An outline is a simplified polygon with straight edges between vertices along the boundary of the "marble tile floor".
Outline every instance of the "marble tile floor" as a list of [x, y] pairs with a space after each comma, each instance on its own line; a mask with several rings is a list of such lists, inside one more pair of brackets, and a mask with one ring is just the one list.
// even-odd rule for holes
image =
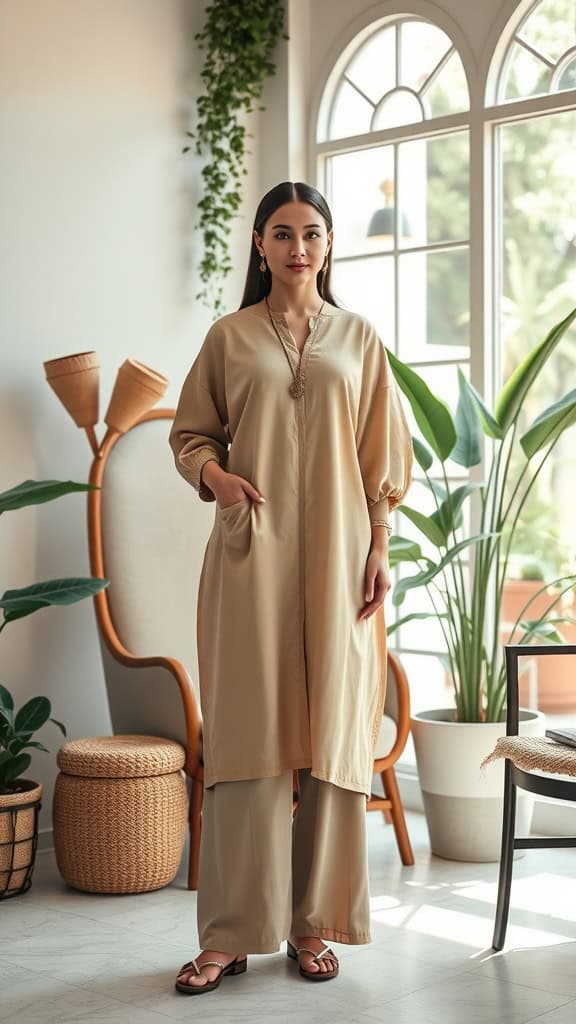
[[287, 958], [284, 945], [278, 954], [249, 957], [247, 973], [224, 979], [218, 991], [198, 997], [181, 996], [172, 988], [177, 968], [198, 951], [195, 916], [196, 895], [186, 889], [184, 861], [174, 884], [156, 892], [123, 896], [88, 895], [69, 888], [59, 876], [52, 850], [38, 853], [32, 888], [22, 897], [0, 902], [0, 1022], [34, 1024], [166, 1024], [167, 1020], [251, 1024], [417, 1024], [572, 1024], [576, 1021], [576, 851], [529, 851], [515, 862], [511, 920], [505, 951], [497, 955], [490, 951], [498, 865], [451, 862], [430, 856], [425, 822], [419, 814], [407, 815], [417, 863], [412, 869], [401, 867], [391, 829], [376, 812], [368, 815], [372, 908], [372, 944], [357, 947], [333, 944], [342, 964], [338, 979], [318, 986], [299, 977], [295, 963]]

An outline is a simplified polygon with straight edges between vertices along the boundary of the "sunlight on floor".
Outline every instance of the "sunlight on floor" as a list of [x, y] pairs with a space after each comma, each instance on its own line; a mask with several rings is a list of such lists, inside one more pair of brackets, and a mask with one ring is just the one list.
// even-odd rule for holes
[[[492, 916], [488, 917], [432, 904], [404, 904], [400, 899], [380, 894], [370, 900], [371, 920], [392, 928], [400, 928], [472, 948], [486, 947], [493, 927]], [[514, 908], [569, 919], [573, 916], [572, 909], [576, 904], [576, 881], [552, 875], [535, 875], [514, 883]], [[560, 943], [573, 941], [572, 936], [545, 929], [510, 924], [507, 939], [507, 948], [521, 946], [526, 948], [556, 945]], [[495, 907], [497, 887], [492, 883], [475, 882], [433, 887], [444, 888], [453, 895], [477, 900]], [[551, 904], [551, 894], [555, 894], [556, 902]]]
[[[543, 872], [513, 880], [512, 891], [512, 903], [514, 910], [523, 910], [573, 922], [576, 903], [576, 879]], [[496, 885], [484, 882], [479, 882], [459, 889], [458, 895], [465, 898], [496, 905]]]

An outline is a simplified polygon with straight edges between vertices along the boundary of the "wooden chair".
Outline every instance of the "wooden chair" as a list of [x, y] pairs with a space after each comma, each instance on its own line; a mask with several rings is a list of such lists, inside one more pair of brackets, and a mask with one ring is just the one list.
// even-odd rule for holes
[[[515, 831], [517, 787], [542, 796], [576, 802], [576, 750], [539, 737], [524, 737], [519, 735], [518, 659], [522, 656], [576, 656], [576, 646], [558, 644], [542, 645], [505, 645], [506, 664], [507, 708], [506, 736], [499, 739], [495, 749], [485, 760], [485, 764], [498, 757], [506, 757], [504, 791], [502, 840], [497, 902], [492, 948], [497, 951], [502, 949], [505, 941], [510, 903], [514, 851], [518, 849], [576, 848], [576, 836], [516, 837]], [[554, 777], [554, 774], [567, 776], [568, 778]]]
[[367, 811], [381, 810], [386, 822], [393, 825], [399, 852], [403, 865], [412, 866], [415, 862], [406, 825], [403, 807], [398, 788], [394, 767], [404, 750], [410, 730], [410, 701], [408, 680], [404, 669], [397, 656], [388, 650], [388, 671], [387, 686], [382, 725], [375, 750], [374, 773], [380, 775], [385, 797], [373, 794], [367, 804]]
[[[203, 786], [202, 733], [198, 685], [198, 663], [196, 641], [196, 607], [198, 583], [206, 544], [213, 525], [214, 504], [203, 502], [176, 471], [167, 439], [175, 411], [159, 408], [147, 414], [123, 436], [110, 438], [92, 464], [89, 481], [101, 488], [88, 494], [88, 521], [91, 571], [95, 576], [108, 576], [111, 585], [94, 598], [101, 639], [104, 670], [113, 734], [134, 733], [163, 736], [180, 741], [186, 748], [185, 771], [190, 785], [188, 888], [197, 888]], [[414, 863], [392, 766], [405, 746], [409, 728], [408, 688], [404, 672], [394, 656], [390, 654], [388, 690], [381, 734], [378, 739], [375, 769], [381, 776], [386, 797], [371, 796], [367, 810], [381, 809], [393, 823], [404, 864]]]

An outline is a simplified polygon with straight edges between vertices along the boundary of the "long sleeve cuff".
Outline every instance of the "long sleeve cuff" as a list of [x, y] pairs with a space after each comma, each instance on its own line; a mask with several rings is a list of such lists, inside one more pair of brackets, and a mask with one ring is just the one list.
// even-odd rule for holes
[[378, 526], [383, 525], [389, 527], [389, 503], [388, 496], [370, 503], [369, 504], [368, 509], [370, 521], [373, 526]]
[[215, 501], [215, 496], [211, 489], [201, 480], [201, 473], [204, 465], [211, 460], [216, 460], [220, 466], [222, 464], [219, 456], [214, 449], [208, 446], [204, 446], [180, 457], [178, 461], [185, 471], [186, 478], [198, 492], [201, 499], [205, 501]]

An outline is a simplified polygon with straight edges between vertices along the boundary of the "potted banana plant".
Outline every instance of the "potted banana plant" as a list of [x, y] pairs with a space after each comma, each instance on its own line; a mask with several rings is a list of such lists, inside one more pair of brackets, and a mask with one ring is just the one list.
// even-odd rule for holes
[[[49, 719], [66, 736], [65, 725], [51, 717], [51, 704], [46, 696], [31, 697], [15, 714], [13, 696], [5, 686], [0, 685], [0, 899], [20, 895], [30, 888], [37, 844], [38, 815], [41, 805], [42, 783], [23, 777], [32, 762], [28, 748], [49, 752], [42, 743], [31, 738]], [[6, 590], [0, 599], [3, 616], [0, 626], [0, 633], [11, 623], [50, 605], [67, 605], [94, 595], [108, 585], [108, 580], [90, 577], [57, 579], [36, 583], [21, 589]], [[0, 494], [0, 515], [27, 506], [48, 502], [70, 492], [91, 490], [93, 486], [67, 481], [38, 481], [28, 480]]]
[[[503, 386], [492, 411], [460, 370], [458, 404], [454, 413], [430, 391], [423, 378], [389, 352], [394, 376], [411, 406], [421, 437], [413, 438], [415, 458], [423, 474], [421, 482], [431, 495], [434, 511], [428, 515], [405, 503], [398, 511], [413, 524], [412, 537], [393, 536], [390, 545], [390, 565], [414, 566], [414, 574], [403, 574], [394, 588], [393, 603], [400, 609], [409, 591], [425, 588], [433, 611], [418, 611], [402, 616], [388, 628], [389, 634], [412, 619], [437, 618], [446, 648], [442, 657], [453, 688], [455, 707], [426, 710], [412, 717], [412, 727], [419, 776], [433, 853], [452, 859], [487, 861], [499, 858], [503, 770], [480, 772], [480, 762], [504, 731], [505, 671], [502, 654], [502, 599], [514, 536], [524, 507], [542, 469], [564, 431], [576, 423], [576, 389], [542, 411], [522, 434], [518, 422], [526, 395], [576, 317], [574, 308], [529, 354]], [[576, 575], [541, 582], [507, 628], [515, 643], [562, 642], [561, 626], [570, 619], [557, 612], [564, 595], [575, 587]], [[484, 482], [453, 482], [450, 463], [469, 469], [481, 465], [483, 446], [492, 449]], [[521, 731], [534, 734], [543, 731], [543, 715], [535, 710], [523, 709]], [[466, 534], [463, 512], [472, 501], [479, 532]], [[530, 796], [526, 794], [518, 827], [528, 832], [531, 818]]]

